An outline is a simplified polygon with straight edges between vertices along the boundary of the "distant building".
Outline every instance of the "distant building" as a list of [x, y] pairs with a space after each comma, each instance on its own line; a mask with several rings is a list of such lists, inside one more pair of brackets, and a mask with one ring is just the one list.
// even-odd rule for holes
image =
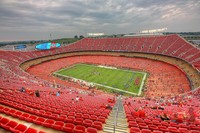
[[87, 33], [87, 36], [90, 37], [95, 37], [104, 36], [106, 34], [102, 33]]

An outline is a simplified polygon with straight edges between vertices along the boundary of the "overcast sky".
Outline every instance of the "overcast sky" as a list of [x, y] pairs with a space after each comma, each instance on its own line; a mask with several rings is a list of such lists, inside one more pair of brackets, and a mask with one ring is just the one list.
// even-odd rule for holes
[[86, 35], [86, 33], [97, 33], [102, 32], [106, 34], [115, 34], [136, 32], [147, 29], [163, 28], [167, 27], [169, 31], [200, 31], [200, 0], [0, 0], [0, 41], [23, 40], [50, 39], [50, 32], [53, 38], [74, 37], [74, 35]]

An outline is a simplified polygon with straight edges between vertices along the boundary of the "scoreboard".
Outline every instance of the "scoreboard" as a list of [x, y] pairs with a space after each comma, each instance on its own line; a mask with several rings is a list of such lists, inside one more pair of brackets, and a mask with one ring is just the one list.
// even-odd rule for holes
[[34, 48], [41, 50], [47, 50], [60, 47], [61, 45], [61, 44], [54, 42], [47, 42], [49, 43], [44, 43], [36, 45], [36, 47]]

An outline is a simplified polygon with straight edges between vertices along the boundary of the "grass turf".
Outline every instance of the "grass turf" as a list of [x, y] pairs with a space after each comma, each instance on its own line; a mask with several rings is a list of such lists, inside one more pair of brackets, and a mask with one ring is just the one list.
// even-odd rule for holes
[[56, 72], [55, 73], [66, 76], [72, 77], [83, 80], [89, 82], [97, 83], [103, 85], [111, 87], [116, 88], [127, 91], [135, 93], [138, 93], [140, 87], [144, 74], [144, 73], [133, 71], [129, 70], [119, 69], [100, 67], [95, 65], [81, 64], [77, 64], [75, 65], [70, 67]]

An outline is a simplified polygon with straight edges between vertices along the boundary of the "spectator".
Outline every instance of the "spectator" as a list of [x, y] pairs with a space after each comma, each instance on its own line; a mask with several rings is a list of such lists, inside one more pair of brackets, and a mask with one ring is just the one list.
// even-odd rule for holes
[[170, 120], [170, 119], [166, 113], [162, 113], [164, 114], [161, 114], [160, 119], [164, 121]]
[[163, 110], [165, 109], [164, 106], [159, 106], [158, 109]]
[[79, 100], [79, 96], [76, 97], [76, 102], [80, 101]]
[[140, 107], [138, 113], [139, 111], [139, 117], [144, 118], [145, 116], [145, 111], [141, 108]]
[[57, 91], [56, 94], [56, 96], [60, 96], [60, 91]]
[[72, 98], [72, 104], [74, 104], [74, 98]]
[[81, 101], [83, 101], [83, 98], [81, 97], [78, 99]]
[[107, 104], [106, 107], [106, 109], [112, 110], [112, 106], [109, 104]]
[[26, 92], [26, 89], [23, 87], [18, 91], [22, 92]]
[[139, 117], [140, 115], [140, 114], [137, 108], [136, 108], [134, 112], [132, 112], [132, 115], [135, 117]]
[[187, 121], [192, 123], [195, 122], [195, 121], [197, 114], [194, 113], [194, 110], [191, 106], [188, 110], [188, 116]]
[[35, 93], [36, 97], [40, 97], [40, 95], [39, 90], [36, 90]]
[[175, 113], [172, 121], [176, 123], [183, 123], [184, 121], [184, 115], [182, 114]]

